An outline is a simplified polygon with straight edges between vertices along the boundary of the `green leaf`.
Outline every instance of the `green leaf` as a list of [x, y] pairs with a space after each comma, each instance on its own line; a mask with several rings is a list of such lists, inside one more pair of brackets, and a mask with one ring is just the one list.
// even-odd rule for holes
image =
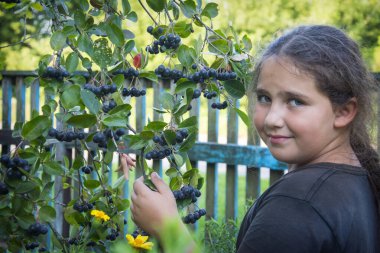
[[244, 50], [248, 52], [249, 51], [252, 49], [252, 43], [249, 37], [245, 34], [242, 39], [242, 41], [244, 45]]
[[128, 118], [117, 114], [115, 115], [110, 115], [104, 118], [102, 121], [103, 124], [109, 127], [124, 127], [126, 126], [128, 122]]
[[114, 108], [110, 111], [109, 110], [109, 115], [118, 114], [120, 116], [125, 116], [125, 118], [130, 111], [132, 107], [130, 104], [122, 104], [120, 105], [119, 105]]
[[69, 54], [66, 60], [65, 66], [66, 64], [66, 70], [69, 72], [73, 72], [75, 71], [77, 67], [79, 62], [79, 58], [77, 53], [75, 52], [73, 52]]
[[56, 216], [56, 212], [54, 208], [50, 206], [42, 206], [39, 210], [39, 217], [42, 222], [55, 222]]
[[101, 105], [95, 94], [90, 91], [86, 90], [81, 90], [80, 92], [80, 96], [82, 100], [85, 105], [89, 110], [92, 114], [97, 114], [99, 111], [101, 107]]
[[146, 131], [142, 131], [140, 134], [140, 137], [144, 140], [150, 140], [154, 137], [154, 133], [153, 131], [145, 130]]
[[87, 69], [91, 68], [92, 67], [92, 63], [90, 59], [88, 58], [84, 58], [82, 61], [82, 66]]
[[174, 27], [174, 31], [181, 37], [183, 38], [187, 38], [192, 32], [193, 30], [192, 25], [191, 23], [187, 23], [184, 21], [180, 21], [176, 23], [175, 23]]
[[120, 212], [124, 211], [128, 209], [130, 205], [130, 203], [128, 199], [120, 199], [116, 201], [116, 207], [118, 212]]
[[35, 183], [31, 181], [26, 181], [28, 182], [21, 182], [18, 184], [16, 190], [15, 188], [15, 193], [21, 194], [30, 192], [35, 189], [35, 188], [39, 186]]
[[107, 35], [109, 38], [115, 45], [120, 47], [124, 45], [124, 35], [122, 29], [115, 24], [113, 23], [111, 23], [104, 29], [107, 34]]
[[60, 98], [62, 104], [64, 108], [68, 110], [76, 106], [80, 106], [81, 105], [80, 94], [81, 89], [79, 85], [72, 85], [65, 89]]
[[168, 144], [175, 145], [176, 143], [176, 133], [172, 130], [166, 130], [163, 132], [164, 134], [165, 139]]
[[35, 77], [26, 77], [24, 80], [24, 82], [26, 86], [26, 88], [28, 88], [38, 79]]
[[144, 127], [144, 130], [161, 131], [167, 126], [167, 123], [162, 121], [152, 121], [150, 122], [149, 122], [147, 126]]
[[164, 10], [166, 3], [167, 5], [166, 0], [146, 0], [147, 3], [150, 8], [156, 12], [160, 12]]
[[21, 136], [25, 139], [29, 141], [31, 141], [38, 138], [38, 137], [42, 136], [42, 133], [46, 131], [51, 126], [51, 122], [48, 116], [37, 116], [30, 121], [24, 124], [23, 128], [22, 126]]
[[205, 16], [211, 19], [216, 17], [218, 14], [218, 4], [214, 3], [207, 3], [203, 10], [201, 14], [203, 16]]
[[190, 150], [194, 145], [196, 141], [197, 137], [196, 133], [190, 133], [189, 135], [181, 145], [180, 149], [178, 150], [181, 152], [186, 152]]
[[89, 9], [89, 5], [87, 0], [79, 0], [79, 4], [81, 8], [83, 11], [87, 11]]
[[208, 48], [210, 52], [215, 53], [221, 55], [227, 54], [230, 50], [229, 46], [227, 41], [222, 39], [218, 39], [209, 43]]
[[94, 54], [93, 53], [93, 43], [90, 37], [86, 34], [80, 34], [78, 38], [78, 47], [81, 51], [85, 52], [90, 55]]
[[239, 99], [245, 95], [245, 89], [244, 84], [237, 80], [228, 80], [223, 82], [224, 87], [228, 94], [237, 99]]
[[137, 22], [138, 18], [137, 14], [135, 14], [137, 13], [133, 11], [129, 13], [126, 18], [131, 21], [133, 22]]
[[195, 60], [193, 57], [196, 53], [194, 49], [182, 44], [178, 49], [178, 58], [182, 65], [189, 67], [193, 64]]
[[246, 113], [237, 108], [234, 108], [234, 109], [245, 124], [248, 128], [249, 129], [251, 129], [252, 123], [251, 125], [251, 121]]
[[169, 168], [165, 173], [167, 176], [173, 178], [171, 177], [176, 177], [178, 174], [178, 170], [174, 168]]
[[129, 1], [127, 0], [122, 0], [122, 6], [123, 14], [126, 15], [131, 11], [131, 7]]
[[109, 48], [107, 39], [103, 38], [99, 38], [101, 39], [97, 39], [94, 43], [94, 48], [93, 59], [100, 67], [104, 69], [108, 67], [107, 66], [111, 64], [112, 60], [112, 51], [110, 47]]
[[166, 93], [161, 94], [160, 99], [159, 99], [161, 103], [163, 108], [168, 110], [172, 110], [174, 106], [174, 99], [173, 95], [169, 94], [171, 93], [164, 92]]
[[57, 51], [63, 48], [66, 44], [66, 36], [61, 31], [57, 31], [53, 33], [50, 40], [50, 45], [53, 50]]
[[86, 180], [84, 183], [84, 186], [89, 189], [95, 189], [99, 187], [100, 186], [100, 182], [96, 180], [88, 179], [90, 180]]
[[69, 125], [80, 128], [88, 128], [93, 126], [97, 123], [97, 119], [95, 115], [91, 114], [86, 114], [82, 115], [76, 115], [71, 117], [67, 122]]
[[184, 128], [191, 127], [195, 126], [196, 127], [198, 123], [198, 121], [197, 116], [194, 116], [190, 117], [181, 122], [178, 126], [180, 128]]
[[179, 93], [183, 91], [185, 91], [190, 88], [192, 89], [196, 89], [197, 88], [197, 84], [195, 82], [191, 81], [188, 80], [184, 78], [185, 79], [181, 79], [178, 81], [177, 82], [175, 89], [175, 93]]
[[170, 189], [175, 190], [181, 189], [180, 188], [180, 187], [182, 184], [182, 178], [179, 176], [171, 178], [170, 183], [169, 181], [169, 185]]
[[193, 16], [196, 12], [196, 5], [194, 1], [192, 0], [187, 0], [183, 2], [181, 2], [180, 6], [181, 10], [185, 17], [190, 18], [194, 17]]
[[135, 46], [135, 42], [134, 40], [130, 40], [125, 44], [124, 49], [124, 55], [125, 55], [129, 54], [134, 48]]
[[49, 161], [43, 164], [43, 168], [44, 172], [45, 172], [50, 175], [55, 176], [59, 176], [63, 174], [64, 174], [65, 168], [59, 163], [55, 161]]
[[158, 79], [156, 74], [152, 71], [145, 72], [141, 71], [139, 74], [139, 78], [145, 78], [154, 82], [158, 82]]

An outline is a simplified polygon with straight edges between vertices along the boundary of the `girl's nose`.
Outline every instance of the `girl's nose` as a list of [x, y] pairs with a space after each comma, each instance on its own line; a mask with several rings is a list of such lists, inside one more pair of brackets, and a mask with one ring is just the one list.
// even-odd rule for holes
[[281, 110], [272, 106], [269, 110], [265, 118], [265, 126], [268, 128], [279, 128], [283, 127], [284, 123], [283, 114]]

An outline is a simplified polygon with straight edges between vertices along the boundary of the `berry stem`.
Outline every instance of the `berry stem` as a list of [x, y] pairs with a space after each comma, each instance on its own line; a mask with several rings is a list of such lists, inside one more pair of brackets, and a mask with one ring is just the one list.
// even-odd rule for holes
[[62, 251], [65, 253], [69, 253], [66, 248], [64, 241], [64, 239], [58, 232], [53, 225], [49, 222], [47, 223], [51, 230], [61, 245], [62, 247]]
[[140, 1], [142, 0], [138, 0], [138, 1], [142, 7], [152, 20], [155, 24], [157, 27], [158, 24], [150, 13], [146, 8], [142, 2]]

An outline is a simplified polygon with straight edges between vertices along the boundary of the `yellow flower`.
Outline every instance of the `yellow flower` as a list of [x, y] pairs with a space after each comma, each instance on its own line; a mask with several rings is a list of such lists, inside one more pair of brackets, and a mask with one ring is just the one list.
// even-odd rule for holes
[[128, 234], [127, 233], [126, 238], [131, 246], [135, 248], [139, 248], [149, 250], [151, 250], [153, 246], [153, 243], [151, 242], [145, 242], [147, 241], [149, 237], [147, 236], [138, 235], [135, 239], [132, 235]]
[[92, 210], [91, 213], [91, 215], [99, 219], [101, 219], [105, 221], [107, 221], [111, 218], [109, 216], [102, 211], [98, 210], [94, 209], [96, 210]]

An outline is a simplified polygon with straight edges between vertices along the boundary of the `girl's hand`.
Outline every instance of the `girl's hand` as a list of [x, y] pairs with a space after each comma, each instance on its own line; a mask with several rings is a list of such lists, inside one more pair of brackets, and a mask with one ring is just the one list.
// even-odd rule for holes
[[158, 191], [153, 191], [147, 186], [144, 183], [143, 177], [138, 178], [134, 183], [133, 189], [134, 190], [131, 196], [132, 203], [131, 207], [132, 219], [136, 224], [146, 232], [154, 236], [159, 238], [159, 231], [164, 225], [166, 220], [171, 219], [176, 219], [182, 223], [178, 212], [174, 196], [168, 185], [160, 178], [156, 172], [151, 173], [151, 180]]
[[124, 176], [126, 180], [129, 180], [129, 171], [132, 170], [135, 165], [136, 160], [129, 156], [128, 154], [120, 153], [120, 156], [121, 168], [119, 168], [119, 172], [122, 168], [123, 173], [124, 171]]

